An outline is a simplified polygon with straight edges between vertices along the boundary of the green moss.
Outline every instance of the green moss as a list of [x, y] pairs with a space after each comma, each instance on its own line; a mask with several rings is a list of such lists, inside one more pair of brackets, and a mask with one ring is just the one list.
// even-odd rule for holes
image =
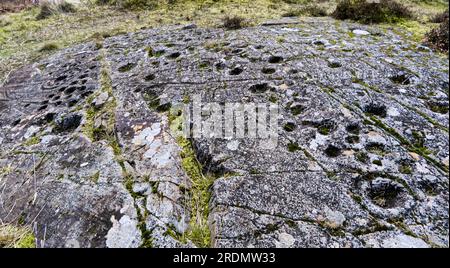
[[143, 215], [139, 215], [140, 219], [141, 219], [138, 225], [137, 225], [141, 233], [142, 242], [140, 246], [138, 247], [143, 248], [153, 248], [153, 242], [152, 231], [148, 230], [142, 216]]
[[399, 172], [403, 174], [412, 174], [412, 169], [410, 165], [406, 164], [401, 164], [399, 167]]
[[415, 237], [418, 238], [418, 236], [409, 228], [407, 224], [404, 223], [402, 219], [391, 219], [393, 220], [388, 220], [388, 222], [394, 225], [398, 228], [405, 234], [409, 236]]
[[299, 105], [295, 105], [290, 107], [290, 112], [291, 110], [292, 115], [296, 116], [301, 114], [303, 112], [304, 108], [303, 106]]
[[272, 103], [277, 103], [278, 102], [278, 98], [274, 95], [271, 95], [268, 100]]
[[[85, 121], [82, 130], [85, 135], [93, 141], [107, 140], [117, 156], [120, 150], [115, 134], [115, 124], [116, 120], [115, 116], [115, 112], [117, 104], [113, 93], [110, 75], [109, 74], [109, 67], [104, 60], [104, 55], [101, 53], [100, 59], [102, 66], [100, 73], [100, 89], [95, 93], [86, 98], [86, 102], [89, 106], [86, 110]], [[99, 108], [97, 108], [90, 103], [102, 92], [107, 92], [109, 96], [109, 101]], [[98, 127], [94, 127], [96, 119], [101, 118], [101, 120], [106, 123]]]
[[446, 105], [442, 105], [430, 104], [429, 106], [430, 110], [436, 113], [445, 114], [447, 114], [449, 111], [449, 107]]
[[190, 96], [188, 95], [184, 95], [183, 97], [183, 101], [181, 101], [185, 104], [189, 104], [190, 102]]
[[145, 51], [147, 52], [148, 57], [150, 57], [150, 58], [154, 56], [155, 54], [155, 53], [152, 47], [147, 47], [146, 49], [145, 47]]
[[294, 123], [290, 122], [289, 122], [287, 123], [283, 126], [283, 129], [288, 132], [291, 132], [295, 130], [296, 129], [296, 125]]
[[196, 157], [195, 151], [193, 149], [190, 141], [182, 137], [177, 138], [178, 143], [182, 150], [180, 154], [182, 161], [181, 163], [184, 170], [191, 180], [192, 183], [192, 187], [190, 191], [191, 201], [191, 219], [188, 232], [185, 235], [186, 239], [191, 240], [197, 247], [207, 247], [211, 246], [210, 235], [210, 231], [207, 223], [209, 212], [209, 202], [211, 195], [210, 188], [213, 183], [215, 178], [207, 175], [203, 175], [201, 166]]
[[337, 173], [333, 171], [326, 171], [326, 173], [327, 177], [331, 180], [338, 180], [339, 178]]
[[199, 63], [199, 68], [201, 69], [205, 69], [209, 67], [210, 66], [209, 62], [205, 61], [203, 61]]
[[382, 161], [378, 159], [376, 161], [375, 159], [372, 163], [379, 166], [382, 166]]
[[98, 183], [100, 176], [100, 171], [98, 171], [91, 176], [91, 180], [95, 183]]
[[295, 221], [291, 220], [286, 220], [285, 222], [287, 226], [289, 226], [291, 228], [297, 228], [298, 226], [298, 225]]
[[375, 116], [370, 116], [370, 120], [372, 121], [374, 125], [384, 130], [391, 135], [397, 139], [403, 145], [410, 145], [410, 142], [396, 131], [396, 130], [386, 125], [380, 120]]
[[40, 138], [38, 136], [34, 136], [30, 138], [23, 143], [23, 145], [28, 147], [29, 146], [35, 145], [40, 143]]
[[35, 242], [36, 239], [35, 239], [34, 235], [30, 232], [29, 232], [23, 236], [18, 242], [17, 244], [17, 248], [34, 248], [36, 247]]
[[329, 127], [325, 125], [322, 125], [318, 127], [318, 132], [323, 135], [328, 135], [330, 133], [330, 129]]
[[29, 228], [10, 225], [0, 225], [0, 248], [36, 248], [35, 242], [35, 238], [33, 234]]
[[363, 163], [367, 163], [369, 161], [369, 157], [368, 157], [367, 153], [363, 152], [357, 152], [355, 155], [355, 157], [359, 162]]
[[298, 143], [294, 142], [290, 142], [287, 147], [288, 147], [288, 151], [293, 153], [294, 152], [298, 151], [299, 149], [300, 151], [300, 147]]
[[384, 156], [386, 154], [385, 150], [384, 145], [376, 143], [372, 143], [367, 145], [366, 146], [366, 150], [370, 152], [371, 153], [381, 156]]
[[361, 196], [356, 194], [352, 194], [352, 197], [355, 202], [359, 204], [362, 204], [363, 200]]

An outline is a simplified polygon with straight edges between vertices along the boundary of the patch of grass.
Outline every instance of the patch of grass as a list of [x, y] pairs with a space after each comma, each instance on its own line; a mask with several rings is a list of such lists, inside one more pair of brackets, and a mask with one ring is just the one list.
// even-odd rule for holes
[[91, 180], [95, 183], [99, 183], [98, 182], [100, 178], [100, 171], [98, 171], [91, 176]]
[[369, 161], [369, 157], [368, 157], [367, 153], [363, 152], [357, 152], [355, 155], [355, 157], [359, 162], [363, 163], [367, 163]]
[[294, 9], [288, 11], [281, 16], [286, 17], [306, 16], [316, 17], [323, 17], [328, 15], [326, 8], [316, 5], [312, 4], [300, 8]]
[[278, 99], [276, 95], [272, 95], [267, 99], [272, 103], [277, 103], [278, 101]]
[[28, 228], [2, 224], [0, 227], [0, 248], [35, 248], [35, 238], [32, 232]]
[[[133, 10], [140, 10], [145, 9], [150, 10], [155, 9], [158, 5], [158, 1], [154, 0], [96, 0], [97, 3], [101, 5], [110, 5], [115, 7], [119, 7], [124, 9]], [[176, 0], [170, 0], [168, 2], [176, 3]]]
[[72, 3], [65, 1], [60, 1], [55, 3], [45, 2], [40, 5], [40, 9], [39, 13], [36, 18], [37, 20], [41, 20], [46, 19], [56, 14], [61, 13], [73, 13], [77, 12], [75, 7]]
[[290, 142], [288, 145], [288, 151], [293, 153], [294, 152], [299, 151], [301, 149], [298, 143], [294, 142]]
[[180, 154], [182, 161], [182, 166], [192, 183], [192, 187], [190, 191], [191, 203], [191, 219], [189, 229], [185, 235], [184, 233], [185, 238], [193, 242], [197, 246], [202, 248], [211, 246], [211, 236], [208, 224], [209, 206], [209, 201], [211, 197], [210, 187], [211, 187], [215, 178], [212, 176], [202, 174], [202, 168], [196, 157], [195, 152], [190, 141], [182, 137], [178, 137], [177, 141], [182, 150]]
[[295, 123], [291, 122], [287, 122], [289, 123], [286, 123], [283, 127], [284, 130], [288, 132], [291, 132], [295, 130], [296, 128], [296, 127]]
[[[101, 61], [103, 65], [100, 72], [100, 88], [97, 92], [86, 98], [86, 102], [90, 105], [87, 110], [86, 111], [86, 118], [85, 123], [83, 126], [83, 133], [93, 141], [107, 140], [114, 151], [115, 154], [117, 150], [121, 151], [118, 145], [115, 132], [115, 124], [116, 120], [115, 115], [115, 109], [117, 104], [112, 91], [111, 79], [109, 75], [109, 68], [103, 60], [103, 54], [101, 57]], [[99, 92], [107, 92], [110, 97], [107, 103], [105, 103], [101, 108], [97, 108], [91, 104], [95, 97], [101, 93]], [[101, 125], [96, 126], [96, 120], [102, 121]]]
[[413, 14], [403, 3], [392, 0], [368, 1], [366, 0], [343, 0], [338, 3], [335, 11], [331, 15], [337, 19], [344, 20], [348, 19], [358, 21], [364, 23], [379, 23], [386, 22], [390, 23], [397, 22], [402, 19], [408, 19], [413, 18]]
[[412, 167], [408, 164], [403, 163], [401, 164], [400, 164], [399, 168], [399, 172], [403, 174], [412, 174]]
[[222, 23], [222, 27], [228, 30], [235, 30], [243, 28], [245, 24], [245, 20], [243, 17], [237, 16], [227, 16], [223, 18]]
[[39, 52], [47, 52], [57, 50], [59, 49], [59, 46], [55, 43], [46, 43], [48, 44], [44, 44], [39, 50]]
[[430, 19], [430, 22], [435, 23], [442, 23], [449, 19], [449, 9], [448, 9], [443, 12], [435, 15]]
[[[422, 43], [427, 32], [428, 32], [432, 29], [433, 25], [433, 24], [428, 23], [424, 23], [420, 21], [410, 20], [401, 20], [403, 21], [399, 21], [396, 25], [400, 27], [394, 29], [394, 32], [403, 37], [404, 38], [412, 40], [416, 42], [418, 42]], [[388, 24], [387, 25], [383, 25], [383, 27], [387, 27], [388, 28], [392, 26]]]
[[23, 145], [28, 147], [29, 146], [35, 145], [40, 143], [40, 138], [38, 136], [34, 136], [30, 138], [23, 143]]
[[184, 188], [184, 192], [186, 192], [190, 199], [190, 208], [191, 216], [188, 230], [182, 234], [176, 234], [172, 232], [167, 233], [183, 243], [191, 240], [197, 247], [204, 248], [211, 246], [211, 235], [208, 224], [209, 208], [209, 203], [211, 196], [211, 188], [216, 178], [213, 174], [204, 174], [202, 166], [197, 158], [196, 153], [190, 140], [186, 139], [179, 130], [183, 119], [181, 110], [172, 108], [169, 113], [168, 117], [172, 135], [175, 137], [180, 148], [181, 165], [186, 174], [190, 179], [192, 185], [190, 189]]

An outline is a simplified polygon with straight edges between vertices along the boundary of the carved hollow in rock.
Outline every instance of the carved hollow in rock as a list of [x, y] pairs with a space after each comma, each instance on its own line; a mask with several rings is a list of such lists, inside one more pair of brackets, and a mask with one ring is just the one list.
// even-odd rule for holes
[[387, 116], [387, 110], [386, 106], [382, 104], [373, 103], [364, 107], [364, 111], [369, 114], [378, 116], [383, 117], [383, 118]]
[[394, 181], [387, 179], [382, 178], [378, 178], [370, 182], [370, 188], [368, 194], [373, 203], [383, 208], [391, 208], [398, 207], [403, 205], [408, 194], [402, 185]]

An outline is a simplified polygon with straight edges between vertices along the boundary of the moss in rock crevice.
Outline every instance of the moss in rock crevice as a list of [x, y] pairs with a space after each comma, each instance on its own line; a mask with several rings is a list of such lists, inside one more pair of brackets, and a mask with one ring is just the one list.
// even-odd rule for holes
[[[100, 73], [100, 88], [97, 92], [86, 98], [86, 103], [89, 107], [86, 111], [86, 119], [83, 128], [83, 133], [93, 141], [107, 140], [113, 149], [117, 154], [118, 144], [115, 132], [115, 124], [116, 120], [115, 115], [115, 111], [117, 104], [113, 94], [111, 79], [109, 75], [109, 67], [103, 59], [103, 54], [101, 57], [102, 67]], [[92, 103], [96, 96], [103, 92], [109, 93], [109, 100], [100, 107], [95, 107]], [[101, 124], [96, 126], [97, 119]]]
[[213, 174], [204, 174], [202, 164], [198, 161], [197, 156], [191, 141], [183, 136], [180, 130], [183, 120], [182, 111], [178, 109], [172, 108], [168, 115], [171, 132], [176, 138], [177, 143], [181, 150], [180, 154], [181, 160], [181, 165], [186, 174], [190, 179], [192, 185], [190, 189], [183, 188], [183, 192], [189, 197], [189, 202], [191, 215], [188, 230], [183, 234], [178, 234], [174, 231], [167, 233], [183, 243], [190, 241], [198, 247], [204, 248], [211, 246], [211, 233], [208, 225], [209, 209], [209, 203], [211, 196], [211, 188], [216, 178]]
[[211, 236], [208, 224], [209, 208], [209, 202], [211, 197], [211, 193], [210, 189], [215, 179], [214, 176], [203, 174], [201, 165], [197, 159], [191, 143], [188, 139], [178, 136], [177, 141], [182, 150], [180, 155], [182, 160], [181, 164], [186, 173], [189, 177], [191, 179], [192, 187], [189, 192], [191, 209], [191, 220], [189, 225], [189, 229], [185, 235], [185, 238], [193, 242], [197, 247], [207, 247], [211, 246]]

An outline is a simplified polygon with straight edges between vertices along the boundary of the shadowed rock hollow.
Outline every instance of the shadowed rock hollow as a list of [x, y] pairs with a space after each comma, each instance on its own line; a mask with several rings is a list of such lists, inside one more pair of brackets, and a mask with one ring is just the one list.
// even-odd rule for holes
[[[325, 19], [287, 19], [236, 31], [198, 29], [192, 26], [155, 29], [105, 39], [102, 44], [89, 43], [63, 50], [48, 58], [14, 72], [0, 90], [0, 217], [3, 222], [31, 224], [40, 247], [188, 247], [209, 245], [221, 247], [448, 247], [448, 124], [448, 60], [393, 32]], [[278, 147], [273, 150], [262, 150], [255, 140], [193, 139], [191, 143], [204, 175], [212, 180], [213, 184], [200, 192], [192, 170], [186, 163], [186, 143], [175, 138], [170, 127], [177, 121], [169, 110], [178, 103], [186, 102], [195, 94], [201, 94], [203, 102], [275, 102], [280, 108]], [[199, 225], [206, 226], [207, 234], [200, 243], [191, 230]], [[199, 195], [206, 195], [209, 202], [202, 211], [191, 201]]]

